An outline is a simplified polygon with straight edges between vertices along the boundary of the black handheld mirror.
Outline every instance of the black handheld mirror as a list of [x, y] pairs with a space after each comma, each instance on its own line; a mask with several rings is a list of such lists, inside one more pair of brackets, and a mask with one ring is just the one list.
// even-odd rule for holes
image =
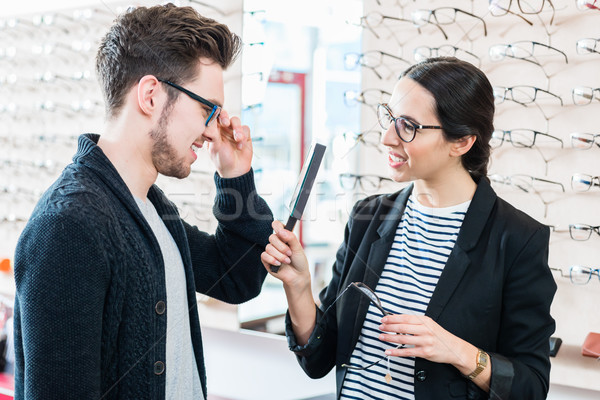
[[[290, 203], [290, 214], [287, 222], [285, 226], [286, 230], [292, 231], [297, 221], [301, 218], [307, 203], [326, 149], [325, 145], [316, 142], [312, 144], [301, 170], [298, 181], [292, 196]], [[272, 265], [269, 267], [273, 273], [277, 273], [280, 267]]]

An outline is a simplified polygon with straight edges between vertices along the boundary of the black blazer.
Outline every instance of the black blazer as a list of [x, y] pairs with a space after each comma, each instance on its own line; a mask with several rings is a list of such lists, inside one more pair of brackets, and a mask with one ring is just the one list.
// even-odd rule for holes
[[[545, 399], [549, 386], [549, 338], [556, 328], [549, 310], [557, 287], [548, 266], [549, 229], [498, 197], [486, 180], [482, 179], [469, 206], [457, 239], [425, 313], [448, 331], [489, 353], [492, 367], [491, 388], [489, 395], [460, 374], [453, 366], [417, 358], [415, 362], [415, 399]], [[346, 370], [339, 365], [348, 362], [358, 339], [369, 304], [363, 296], [344, 295], [327, 313], [323, 313], [350, 282], [361, 281], [375, 289], [382, 272], [407, 201], [413, 185], [393, 194], [373, 196], [356, 203], [346, 227], [344, 241], [337, 252], [331, 283], [320, 293], [321, 307], [317, 309], [317, 324], [306, 346], [297, 346], [288, 314], [286, 328], [290, 349], [295, 352], [303, 369], [312, 378], [324, 377], [335, 365], [338, 398]]]

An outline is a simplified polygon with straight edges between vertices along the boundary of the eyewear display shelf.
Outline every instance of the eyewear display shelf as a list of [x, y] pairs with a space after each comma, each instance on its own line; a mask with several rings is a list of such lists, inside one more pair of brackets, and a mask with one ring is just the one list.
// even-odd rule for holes
[[600, 398], [600, 361], [592, 357], [585, 357], [581, 355], [581, 346], [572, 344], [563, 343], [555, 357], [551, 358], [551, 370], [550, 383], [554, 384], [591, 390], [598, 391], [598, 398]]

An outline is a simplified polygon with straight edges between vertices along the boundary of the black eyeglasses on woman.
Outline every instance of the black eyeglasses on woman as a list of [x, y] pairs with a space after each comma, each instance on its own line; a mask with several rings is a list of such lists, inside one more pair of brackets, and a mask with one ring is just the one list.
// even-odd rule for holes
[[392, 123], [394, 123], [395, 131], [401, 140], [408, 143], [414, 140], [418, 129], [443, 129], [442, 126], [432, 125], [421, 125], [411, 121], [403, 117], [395, 117], [392, 112], [387, 103], [379, 103], [377, 109], [377, 114], [379, 123], [382, 128], [387, 131]]

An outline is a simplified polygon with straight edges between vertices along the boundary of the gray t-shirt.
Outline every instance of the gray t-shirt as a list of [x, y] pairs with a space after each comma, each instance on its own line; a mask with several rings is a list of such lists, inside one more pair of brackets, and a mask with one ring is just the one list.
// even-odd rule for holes
[[135, 197], [137, 203], [158, 241], [164, 259], [167, 300], [167, 314], [166, 369], [166, 400], [175, 400], [204, 399], [192, 344], [187, 297], [185, 273], [182, 260], [177, 245], [151, 202], [147, 199], [144, 201]]

